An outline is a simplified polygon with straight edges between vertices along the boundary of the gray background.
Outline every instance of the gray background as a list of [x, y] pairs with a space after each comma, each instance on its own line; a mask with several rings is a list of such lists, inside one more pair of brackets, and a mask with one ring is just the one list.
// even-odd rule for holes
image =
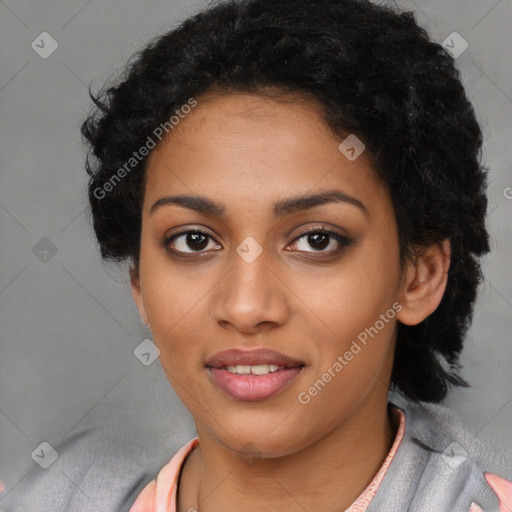
[[[149, 427], [157, 434], [181, 444], [195, 435], [193, 422], [168, 383], [157, 360], [147, 368], [132, 353], [147, 336], [132, 300], [125, 270], [101, 262], [86, 215], [85, 174], [83, 167], [85, 151], [80, 142], [79, 127], [89, 107], [87, 86], [91, 81], [95, 90], [151, 37], [168, 29], [204, 5], [206, 1], [136, 0], [0, 0], [0, 394], [0, 479], [8, 490], [35, 464], [30, 455], [42, 441], [57, 441], [67, 434], [88, 425], [137, 423]], [[445, 403], [457, 411], [487, 442], [504, 444], [512, 450], [512, 368], [512, 280], [510, 270], [512, 247], [512, 151], [510, 142], [512, 125], [512, 8], [511, 0], [403, 0], [397, 5], [417, 12], [417, 19], [439, 43], [456, 30], [470, 45], [456, 61], [485, 133], [485, 160], [490, 169], [488, 225], [492, 236], [492, 254], [485, 259], [485, 282], [481, 288], [474, 321], [463, 352], [464, 376], [474, 387], [455, 391]], [[46, 30], [60, 45], [48, 59], [42, 59], [30, 46]]]

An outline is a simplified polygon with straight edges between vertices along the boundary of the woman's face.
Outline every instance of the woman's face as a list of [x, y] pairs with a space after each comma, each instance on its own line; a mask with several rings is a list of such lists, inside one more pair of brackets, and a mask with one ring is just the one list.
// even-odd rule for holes
[[[397, 304], [401, 294], [398, 232], [390, 196], [363, 153], [352, 162], [338, 147], [341, 141], [332, 135], [317, 112], [319, 108], [315, 103], [281, 102], [247, 94], [207, 95], [197, 98], [198, 104], [149, 155], [143, 210], [139, 275], [132, 280], [133, 294], [142, 313], [146, 312], [155, 344], [160, 348], [160, 362], [173, 388], [195, 419], [198, 433], [237, 451], [248, 445], [265, 456], [287, 455], [306, 447], [387, 399], [393, 356]], [[238, 349], [240, 357], [211, 358], [227, 349]], [[249, 367], [250, 375], [232, 373], [237, 363]], [[287, 358], [262, 353], [246, 354], [259, 348], [274, 351]]]

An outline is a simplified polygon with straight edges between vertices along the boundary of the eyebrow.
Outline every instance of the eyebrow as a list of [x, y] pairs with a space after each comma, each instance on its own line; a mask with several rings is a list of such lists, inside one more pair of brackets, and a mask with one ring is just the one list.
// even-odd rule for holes
[[[367, 216], [370, 214], [367, 208], [360, 200], [338, 190], [333, 189], [309, 195], [296, 196], [284, 199], [279, 201], [274, 204], [273, 210], [276, 217], [283, 217], [292, 213], [306, 210], [329, 203], [344, 203], [349, 204], [358, 208]], [[225, 206], [219, 203], [205, 197], [193, 195], [173, 195], [160, 198], [151, 206], [150, 214], [152, 214], [158, 209], [167, 205], [178, 205], [201, 213], [213, 215], [219, 217], [223, 217], [226, 212]]]

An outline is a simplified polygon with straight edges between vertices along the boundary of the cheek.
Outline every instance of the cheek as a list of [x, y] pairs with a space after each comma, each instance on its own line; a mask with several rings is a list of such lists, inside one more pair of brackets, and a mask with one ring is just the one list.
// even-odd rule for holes
[[[298, 428], [306, 427], [310, 435], [316, 437], [321, 432], [327, 432], [337, 424], [366, 398], [369, 393], [379, 389], [384, 394], [388, 394], [388, 382], [393, 360], [393, 342], [395, 335], [396, 320], [388, 318], [388, 324], [377, 317], [366, 327], [360, 328], [364, 323], [348, 317], [346, 322], [338, 324], [337, 337], [317, 347], [321, 356], [309, 374], [297, 400], [301, 405]], [[395, 311], [389, 307], [389, 316], [393, 317]], [[305, 417], [311, 418], [309, 422], [300, 421]], [[348, 327], [349, 322], [354, 322]]]
[[351, 340], [366, 328], [372, 326], [392, 305], [395, 299], [399, 274], [398, 252], [383, 241], [378, 242], [366, 242], [351, 252], [339, 265], [333, 266], [327, 271], [305, 274], [296, 277], [296, 282], [292, 284], [292, 288], [300, 291], [300, 296], [305, 304], [325, 326], [324, 333], [327, 338], [332, 337], [338, 340]]
[[200, 345], [199, 340], [204, 339], [205, 317], [204, 310], [209, 290], [213, 286], [192, 271], [185, 271], [171, 264], [159, 255], [151, 254], [147, 251], [143, 256], [141, 252], [140, 272], [145, 308], [150, 322], [153, 341], [160, 350], [160, 358], [162, 367], [173, 375], [183, 373], [184, 369], [192, 365], [198, 366], [201, 360], [199, 353]]
[[[329, 400], [341, 402], [354, 400], [371, 387], [384, 366], [392, 363], [392, 347], [395, 336], [396, 312], [394, 306], [400, 267], [397, 249], [383, 237], [370, 240], [359, 247], [327, 276], [316, 275], [314, 279], [302, 279], [302, 295], [309, 308], [316, 313], [324, 327], [321, 336], [309, 329], [316, 348], [315, 352], [318, 356], [313, 365], [313, 374], [309, 380], [313, 384], [317, 379], [321, 379], [320, 387], [327, 381], [326, 389], [319, 393], [318, 405], [327, 404]], [[315, 322], [317, 332], [319, 323]], [[340, 355], [343, 361], [337, 360]]]
[[165, 249], [159, 247], [148, 239], [143, 236], [140, 263], [140, 274], [145, 306], [153, 328], [160, 333], [173, 333], [179, 325], [189, 316], [193, 315], [196, 308], [206, 296], [211, 286], [211, 274], [203, 267], [199, 269], [197, 265], [177, 264], [171, 260]]

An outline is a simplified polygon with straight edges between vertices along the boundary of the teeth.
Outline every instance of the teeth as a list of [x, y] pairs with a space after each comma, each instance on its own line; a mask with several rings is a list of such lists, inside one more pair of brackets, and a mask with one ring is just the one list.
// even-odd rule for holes
[[227, 369], [229, 372], [239, 374], [247, 374], [264, 375], [269, 373], [274, 372], [279, 370], [279, 366], [272, 364], [261, 364], [259, 365], [244, 365], [228, 366]]
[[251, 367], [251, 373], [255, 374], [256, 375], [262, 375], [270, 373], [270, 368], [268, 364], [263, 364], [259, 365], [256, 365]]

